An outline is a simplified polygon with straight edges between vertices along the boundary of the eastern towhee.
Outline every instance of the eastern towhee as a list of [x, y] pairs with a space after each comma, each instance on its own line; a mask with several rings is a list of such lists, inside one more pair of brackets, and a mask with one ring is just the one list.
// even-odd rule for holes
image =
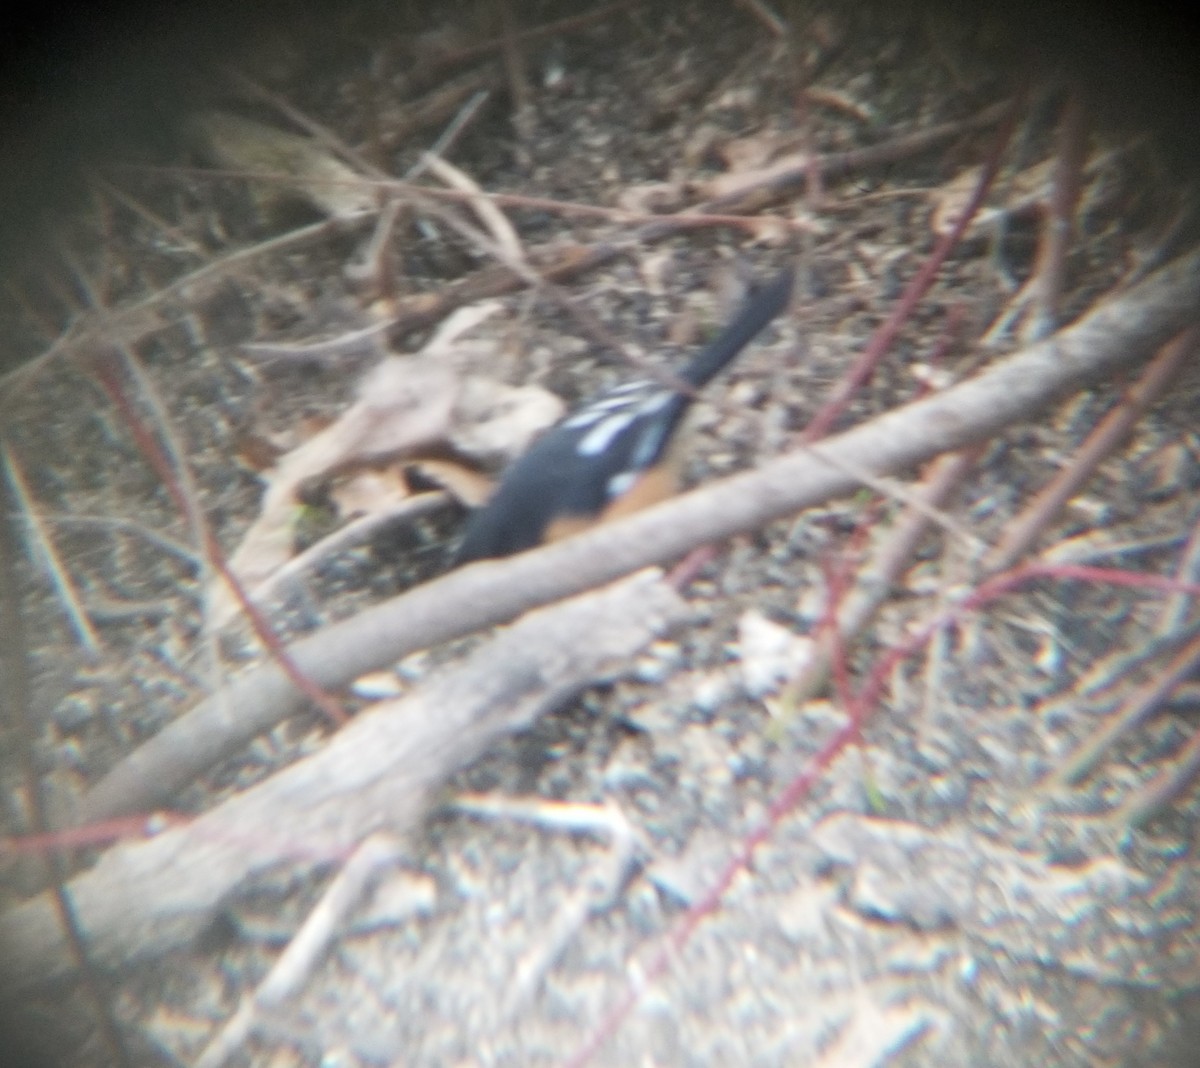
[[681, 484], [670, 446], [695, 395], [784, 309], [792, 291], [793, 273], [788, 269], [752, 292], [727, 326], [677, 376], [683, 390], [645, 379], [610, 389], [548, 429], [504, 472], [490, 500], [472, 515], [454, 559], [454, 565], [514, 554], [653, 504], [677, 492]]

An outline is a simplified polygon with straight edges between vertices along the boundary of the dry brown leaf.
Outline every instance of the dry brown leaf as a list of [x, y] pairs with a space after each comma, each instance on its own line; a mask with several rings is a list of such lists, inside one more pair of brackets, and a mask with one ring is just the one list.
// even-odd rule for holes
[[263, 176], [253, 183], [253, 192], [261, 209], [266, 210], [281, 199], [299, 197], [323, 213], [335, 217], [349, 217], [374, 210], [377, 205], [375, 192], [364, 184], [362, 177], [313, 139], [295, 134], [240, 116], [224, 112], [207, 112], [193, 117], [189, 123], [189, 132], [205, 156], [216, 166]]
[[376, 513], [393, 507], [411, 495], [411, 490], [400, 469], [395, 465], [385, 468], [363, 468], [336, 480], [329, 490], [329, 500], [336, 506], [338, 517], [346, 520]]
[[[1029, 167], [1011, 177], [998, 182], [996, 189], [1004, 204], [982, 209], [971, 222], [968, 233], [975, 234], [995, 225], [1004, 218], [1025, 215], [1044, 208], [1051, 194], [1056, 161], [1051, 158]], [[938, 236], [950, 231], [979, 181], [980, 169], [976, 166], [963, 171], [929, 194], [933, 207], [930, 226]], [[1090, 157], [1084, 167], [1084, 175], [1089, 184], [1084, 194], [1085, 204], [1104, 199], [1105, 191], [1096, 189], [1096, 179], [1116, 153], [1097, 153]]]
[[616, 204], [620, 209], [638, 214], [657, 214], [673, 212], [681, 209], [685, 204], [684, 187], [680, 182], [661, 181], [637, 184], [623, 188], [616, 198]]
[[433, 459], [420, 459], [409, 468], [434, 485], [447, 491], [465, 506], [473, 508], [479, 507], [487, 501], [494, 487], [493, 480], [462, 464], [449, 461]]
[[237, 455], [242, 464], [251, 470], [261, 472], [273, 466], [278, 460], [283, 450], [270, 436], [253, 431], [248, 431], [238, 437], [236, 443]]
[[461, 381], [448, 434], [446, 440], [457, 452], [484, 465], [492, 466], [506, 462], [524, 450], [537, 434], [559, 419], [565, 411], [562, 399], [539, 386], [509, 386], [482, 376], [469, 376]]
[[763, 130], [751, 135], [724, 140], [714, 148], [729, 173], [735, 173], [760, 169], [767, 166], [785, 152], [790, 155], [794, 152], [796, 139], [794, 134], [786, 135], [776, 130]]
[[805, 166], [809, 160], [809, 154], [801, 152], [797, 152], [779, 158], [768, 164], [757, 168], [734, 171], [714, 178], [701, 184], [698, 191], [702, 199], [722, 199], [728, 197], [734, 197], [770, 184], [775, 179]]
[[[455, 371], [456, 347], [498, 344], [494, 340], [467, 342], [462, 335], [496, 310], [497, 304], [462, 309], [443, 324], [419, 355], [386, 358], [363, 377], [356, 400], [336, 421], [282, 457], [264, 476], [266, 486], [258, 516], [228, 560], [232, 571], [248, 589], [257, 586], [291, 558], [301, 489], [354, 472], [356, 477], [337, 488], [343, 513], [372, 514], [397, 503], [396, 482], [380, 472], [392, 461], [450, 448], [485, 465], [507, 460], [525, 448], [534, 435], [559, 418], [564, 407], [560, 399], [537, 386], [514, 387], [479, 376], [460, 377]], [[227, 624], [236, 610], [236, 601], [223, 582], [209, 590], [209, 625], [215, 628]], [[380, 497], [371, 502], [372, 488]]]
[[811, 103], [828, 108], [843, 115], [847, 115], [865, 124], [875, 121], [876, 116], [872, 108], [849, 94], [829, 87], [809, 86], [804, 92], [805, 98]]
[[[791, 221], [774, 215], [761, 215], [754, 217], [748, 217], [743, 231], [750, 236], [753, 244], [758, 244], [777, 247], [793, 240], [795, 226]], [[818, 227], [806, 219], [802, 225], [810, 232], [818, 232]]]
[[[446, 434], [458, 389], [454, 375], [444, 362], [420, 358], [391, 357], [374, 368], [364, 379], [358, 400], [334, 423], [282, 457], [265, 476], [266, 486], [258, 517], [229, 558], [229, 566], [245, 586], [254, 587], [290, 558], [293, 548], [293, 525], [298, 510], [297, 491], [304, 485], [330, 477], [340, 471], [426, 447]], [[216, 628], [231, 619], [237, 604], [223, 582], [209, 592], [209, 623]]]

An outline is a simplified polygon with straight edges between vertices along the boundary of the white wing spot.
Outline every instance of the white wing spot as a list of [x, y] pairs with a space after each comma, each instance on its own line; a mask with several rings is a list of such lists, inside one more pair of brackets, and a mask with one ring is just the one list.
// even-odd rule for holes
[[660, 410], [674, 398], [675, 394], [670, 391], [660, 389], [648, 396], [638, 407], [639, 415], [648, 416]]
[[636, 446], [630, 458], [630, 464], [636, 470], [644, 469], [653, 462], [659, 451], [665, 436], [665, 428], [660, 421], [647, 425], [640, 436]]
[[644, 392], [652, 384], [640, 381], [614, 388], [594, 400], [578, 411], [568, 417], [561, 425], [567, 428], [577, 428], [589, 426], [599, 421], [608, 415], [631, 407], [631, 402], [636, 399], [636, 395]]
[[600, 455], [607, 450], [613, 439], [639, 417], [637, 410], [623, 410], [613, 414], [608, 414], [582, 437], [577, 446], [577, 453], [586, 456]]
[[606, 487], [609, 500], [616, 499], [630, 490], [639, 478], [639, 471], [624, 471], [609, 478]]

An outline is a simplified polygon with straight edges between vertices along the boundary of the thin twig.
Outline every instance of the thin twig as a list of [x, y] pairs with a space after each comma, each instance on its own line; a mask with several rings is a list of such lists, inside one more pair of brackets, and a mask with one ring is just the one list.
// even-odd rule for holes
[[1083, 105], [1078, 91], [1072, 91], [1068, 95], [1060, 117], [1055, 160], [1049, 200], [1043, 216], [1033, 276], [1035, 280], [1031, 291], [1031, 303], [1022, 338], [1026, 344], [1050, 335], [1057, 325], [1065, 280], [1067, 256], [1074, 231], [1074, 219], [1078, 205], [1087, 150], [1087, 135]]
[[41, 523], [31, 492], [20, 465], [5, 443], [0, 443], [0, 450], [10, 491], [23, 517], [31, 556], [41, 561], [46, 574], [58, 595], [58, 599], [77, 638], [89, 657], [98, 658], [102, 644], [88, 617], [70, 574], [56, 550], [52, 539]]
[[529, 166], [528, 144], [532, 138], [534, 117], [532, 99], [525, 59], [510, 0], [492, 0], [498, 12], [501, 26], [501, 43], [500, 53], [513, 110], [512, 115], [513, 127], [517, 136], [517, 162], [524, 169]]
[[611, 851], [601, 864], [598, 878], [586, 876], [580, 881], [581, 885], [544, 920], [537, 947], [516, 967], [501, 1009], [501, 1018], [512, 1017], [536, 991], [562, 953], [579, 932], [589, 917], [609, 907], [628, 877], [635, 858], [637, 839], [634, 828], [612, 800], [600, 805], [546, 801], [528, 802], [486, 795], [460, 795], [449, 805], [451, 811], [479, 818], [520, 820], [546, 829], [599, 835], [608, 839]]
[[97, 174], [92, 174], [89, 179], [97, 189], [138, 216], [181, 248], [198, 257], [203, 257], [208, 254], [203, 246], [177, 227], [173, 225], [139, 201]]
[[[278, 661], [282, 669], [296, 686], [336, 725], [345, 721], [345, 714], [335, 700], [298, 668], [257, 606], [250, 600], [237, 577], [229, 567], [214, 533], [200, 510], [189, 470], [185, 476], [190, 493], [176, 473], [188, 469], [181, 452], [166, 450], [138, 415], [109, 360], [99, 360], [92, 367], [95, 377], [110, 400], [123, 416], [127, 427], [178, 509], [187, 517], [211, 567], [230, 588], [259, 639]], [[156, 408], [160, 427], [169, 434], [171, 423], [151, 381], [143, 375], [140, 383], [142, 395]], [[126, 353], [126, 366], [136, 378], [140, 370], [139, 363]], [[222, 687], [215, 696], [221, 701]]]
[[41, 511], [37, 513], [39, 520], [57, 525], [68, 526], [94, 527], [99, 529], [121, 531], [140, 538], [159, 549], [176, 557], [198, 571], [202, 566], [201, 558], [190, 546], [178, 540], [137, 522], [119, 517], [60, 513]]
[[451, 499], [447, 491], [435, 490], [407, 498], [392, 507], [353, 520], [289, 559], [248, 592], [255, 602], [264, 604], [277, 595], [278, 591], [300, 580], [302, 576], [315, 572], [322, 564], [333, 556], [365, 542], [381, 529], [404, 522], [411, 522], [446, 506]]
[[[381, 212], [371, 239], [353, 263], [346, 265], [345, 274], [352, 281], [365, 282], [374, 281], [377, 292], [382, 296], [393, 297], [395, 271], [388, 268], [391, 260], [391, 237], [401, 216], [408, 204], [408, 200], [392, 197]], [[486, 90], [480, 90], [470, 98], [439, 137], [429, 154], [435, 157], [449, 148], [477, 113], [480, 106], [489, 94]], [[413, 181], [429, 167], [425, 153], [404, 175], [405, 181]]]
[[1178, 755], [1173, 765], [1162, 770], [1148, 782], [1129, 796], [1124, 803], [1114, 810], [1109, 818], [1112, 824], [1127, 829], [1135, 829], [1143, 826], [1159, 814], [1187, 788], [1195, 781], [1200, 772], [1200, 730], [1196, 730]]
[[795, 708], [812, 697], [824, 687], [837, 650], [853, 641], [865, 628], [891, 593], [894, 586], [910, 563], [922, 539], [932, 526], [931, 511], [942, 510], [978, 461], [980, 446], [943, 456], [932, 464], [921, 485], [905, 496], [919, 499], [919, 505], [910, 504], [877, 550], [871, 563], [860, 571], [853, 589], [836, 605], [832, 628], [823, 632], [809, 659], [781, 696], [781, 706], [786, 710]]
[[1023, 512], [1008, 523], [998, 544], [989, 552], [982, 564], [985, 573], [994, 573], [1008, 568], [1030, 550], [1046, 527], [1132, 429], [1150, 405], [1170, 383], [1183, 361], [1193, 354], [1200, 339], [1200, 327], [1193, 327], [1183, 332], [1164, 347], [1117, 406], [1102, 419], [1075, 454], [1069, 467], [1058, 472]]
[[1087, 775], [1114, 742], [1144, 721], [1158, 709], [1176, 687], [1200, 668], [1200, 629], [1178, 643], [1178, 651], [1152, 678], [1134, 691], [1100, 729], [1092, 733], [1087, 740], [1066, 758], [1047, 781], [1047, 787], [1052, 789], [1077, 783]]
[[55, 360], [70, 352], [120, 344], [135, 345], [156, 331], [168, 327], [168, 321], [158, 310], [174, 298], [189, 303], [202, 303], [231, 275], [260, 257], [289, 248], [297, 244], [346, 229], [348, 220], [328, 219], [266, 240], [255, 245], [235, 250], [171, 282], [145, 297], [125, 306], [98, 309], [66, 330], [41, 354], [0, 377], [0, 394], [14, 400]]
[[[1193, 582], [1200, 581], [1200, 508], [1192, 514], [1190, 533], [1176, 569], [1176, 577], [1182, 582]], [[1184, 624], [1189, 615], [1194, 611], [1191, 599], [1182, 594], [1174, 594], [1165, 602], [1156, 628], [1159, 634], [1164, 636], [1177, 632]]]
[[[426, 154], [444, 158], [490, 96], [489, 89], [480, 89], [473, 94], [457, 113], [442, 133], [428, 149]], [[423, 153], [421, 158], [403, 174], [404, 181], [413, 181], [423, 173], [426, 167]]]
[[489, 231], [498, 248], [504, 253], [504, 261], [511, 266], [514, 262], [527, 264], [527, 257], [516, 229], [495, 203], [483, 195], [484, 191], [476, 181], [459, 168], [427, 151], [420, 156], [427, 168], [448, 187], [459, 190], [468, 196], [466, 203]]
[[248, 356], [266, 363], [277, 361], [295, 362], [322, 361], [361, 353], [365, 343], [377, 340], [390, 329], [390, 323], [380, 321], [358, 329], [348, 331], [329, 339], [297, 343], [255, 342], [242, 345], [240, 351]]
[[[0, 636], [0, 711], [7, 728], [14, 733], [21, 752], [26, 802], [32, 834], [41, 838], [48, 834], [50, 825], [34, 755], [39, 735], [31, 715], [29, 675], [30, 664], [18, 582], [17, 549], [13, 518], [20, 511], [29, 512], [15, 499], [14, 464], [9, 463], [8, 445], [1, 443], [10, 477], [0, 479]], [[91, 959], [86, 924], [82, 923], [66, 885], [67, 869], [59, 848], [44, 852], [53, 909], [53, 920], [66, 945], [72, 965], [82, 976], [87, 994], [96, 1011], [103, 1044], [112, 1063], [119, 1068], [130, 1068], [134, 1063], [125, 1044], [109, 996]]]
[[771, 33], [778, 38], [786, 38], [788, 34], [788, 26], [782, 19], [761, 0], [738, 0], [739, 5], [749, 12]]
[[331, 943], [349, 913], [362, 899], [371, 881], [385, 866], [397, 863], [403, 856], [403, 843], [385, 832], [370, 836], [356, 849], [268, 973], [251, 994], [243, 1000], [234, 1014], [205, 1048], [195, 1062], [195, 1068], [221, 1068], [236, 1052], [254, 1030], [258, 1016], [275, 1009], [297, 993]]
[[957, 244], [982, 203], [998, 171], [1016, 122], [1017, 108], [1013, 106], [998, 131], [972, 194], [951, 229], [941, 237], [917, 274], [912, 278], [886, 320], [877, 330], [804, 431], [802, 441], [810, 443], [826, 435], [851, 398], [873, 372], [933, 282], [945, 259]]

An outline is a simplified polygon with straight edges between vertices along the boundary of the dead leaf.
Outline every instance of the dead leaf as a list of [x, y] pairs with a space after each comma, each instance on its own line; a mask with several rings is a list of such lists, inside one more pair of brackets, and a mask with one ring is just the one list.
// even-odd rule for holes
[[623, 188], [617, 196], [617, 206], [623, 210], [639, 214], [657, 214], [678, 211], [684, 204], [684, 188], [681, 183], [664, 181], [633, 185]]
[[812, 655], [813, 646], [812, 640], [772, 621], [756, 608], [743, 613], [738, 622], [738, 644], [743, 682], [747, 692], [756, 698], [761, 699], [777, 691], [786, 680], [796, 677]]
[[242, 464], [253, 471], [260, 472], [269, 468], [278, 461], [282, 451], [278, 443], [266, 435], [249, 431], [237, 437], [236, 444], [237, 455]]
[[718, 156], [730, 173], [758, 170], [768, 165], [784, 151], [794, 152], [796, 139], [794, 134], [785, 135], [778, 131], [764, 130], [751, 135], [723, 140], [715, 149]]
[[329, 499], [335, 505], [339, 518], [346, 520], [372, 514], [396, 505], [411, 495], [411, 489], [397, 464], [383, 469], [362, 469], [337, 480], [330, 488]]
[[[1002, 204], [981, 209], [971, 223], [967, 233], [976, 234], [994, 227], [1003, 219], [1025, 215], [1044, 209], [1051, 194], [1055, 160], [1047, 159], [996, 183], [996, 192], [1004, 200]], [[936, 234], [942, 235], [950, 231], [973, 193], [980, 177], [980, 168], [975, 167], [964, 170], [929, 194], [934, 207], [929, 224]], [[1094, 179], [1108, 160], [1109, 155], [1097, 153], [1088, 160], [1084, 168], [1084, 177], [1089, 180]]]
[[865, 124], [875, 122], [876, 115], [870, 106], [837, 89], [810, 85], [804, 92], [806, 99], [812, 103], [851, 117]]
[[[356, 401], [331, 424], [283, 456], [263, 475], [266, 486], [258, 516], [229, 558], [230, 568], [248, 590], [260, 585], [293, 555], [295, 526], [306, 486], [330, 483], [330, 497], [345, 514], [369, 515], [393, 506], [409, 494], [396, 470], [388, 474], [388, 464], [423, 454], [456, 452], [487, 467], [506, 462], [526, 447], [535, 435], [562, 416], [563, 401], [539, 387], [506, 385], [480, 376], [461, 377], [454, 368], [464, 346], [497, 346], [496, 339], [466, 340], [463, 335], [498, 308], [494, 303], [482, 308], [463, 308], [444, 323], [420, 354], [385, 359], [363, 377]], [[235, 599], [222, 581], [209, 591], [209, 623], [214, 628], [227, 624], [236, 610]]]
[[[307, 484], [326, 479], [352, 467], [375, 463], [431, 445], [446, 436], [458, 389], [454, 373], [443, 361], [409, 357], [388, 357], [364, 377], [358, 400], [334, 423], [282, 457], [265, 476], [266, 484], [259, 515], [229, 558], [229, 566], [248, 589], [259, 584], [291, 557], [299, 490]], [[219, 628], [231, 618], [237, 605], [223, 581], [209, 592], [209, 625]]]
[[738, 196], [765, 186], [777, 178], [807, 165], [810, 158], [808, 153], [796, 152], [777, 159], [770, 163], [760, 167], [732, 172], [718, 176], [702, 184], [700, 195], [705, 199], [719, 199]]
[[187, 129], [200, 150], [216, 166], [268, 177], [251, 178], [255, 199], [264, 211], [282, 199], [298, 196], [323, 213], [335, 217], [349, 217], [374, 210], [377, 206], [376, 195], [359, 174], [335, 157], [315, 140], [234, 114], [214, 111], [192, 116]]
[[539, 386], [508, 386], [481, 376], [470, 376], [463, 380], [455, 404], [448, 442], [459, 453], [482, 464], [492, 466], [509, 461], [527, 448], [535, 436], [562, 416], [565, 410], [562, 399]]
[[444, 460], [422, 459], [409, 466], [419, 477], [448, 492], [464, 505], [471, 508], [479, 507], [487, 501], [494, 487], [493, 480], [462, 464]]

